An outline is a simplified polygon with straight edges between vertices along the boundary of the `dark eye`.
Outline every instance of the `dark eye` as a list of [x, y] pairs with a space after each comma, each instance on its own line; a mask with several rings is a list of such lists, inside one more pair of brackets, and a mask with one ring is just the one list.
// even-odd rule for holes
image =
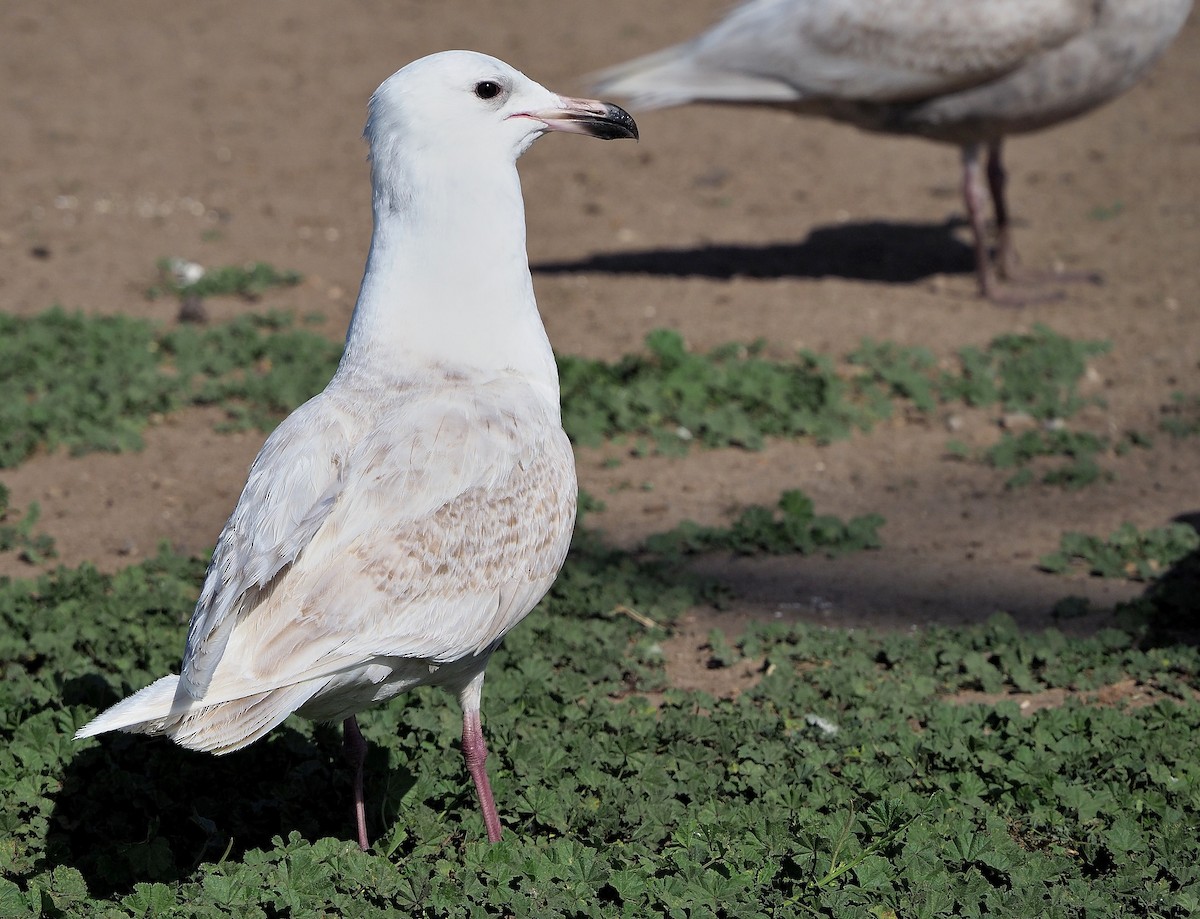
[[491, 81], [481, 81], [475, 85], [474, 90], [475, 94], [478, 98], [486, 100], [491, 99], [497, 96], [501, 93], [501, 87], [497, 82]]

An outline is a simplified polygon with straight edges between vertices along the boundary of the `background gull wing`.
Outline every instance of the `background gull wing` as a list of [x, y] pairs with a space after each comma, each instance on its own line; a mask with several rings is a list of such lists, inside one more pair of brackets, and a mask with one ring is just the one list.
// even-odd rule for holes
[[913, 101], [973, 86], [1005, 74], [1042, 51], [1062, 45], [1085, 30], [1095, 16], [1091, 0], [990, 0], [983, 2], [949, 0], [753, 0], [693, 40], [603, 71], [594, 78], [599, 91], [629, 97], [636, 105], [663, 106], [698, 101], [800, 103], [825, 99], [876, 102]]

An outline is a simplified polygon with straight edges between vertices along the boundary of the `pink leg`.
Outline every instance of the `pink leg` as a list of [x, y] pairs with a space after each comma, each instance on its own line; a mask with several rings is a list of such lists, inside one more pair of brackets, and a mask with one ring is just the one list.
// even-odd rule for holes
[[986, 201], [980, 144], [972, 144], [963, 147], [963, 194], [973, 237], [977, 277], [981, 294], [988, 299], [995, 299], [997, 292], [996, 278], [987, 245]]
[[[982, 161], [983, 144], [972, 144], [963, 148], [963, 193], [974, 240], [977, 274], [981, 295], [999, 305], [1018, 306], [1061, 299], [1062, 291], [1015, 291], [1010, 283], [1015, 269], [1017, 260], [1011, 244], [1009, 218], [1004, 192], [1006, 179], [999, 154], [999, 141], [989, 144], [989, 157], [986, 170]], [[996, 215], [997, 249], [994, 261], [989, 252], [986, 213], [989, 189]]]
[[[988, 143], [987, 180], [996, 219], [996, 243], [995, 270], [999, 278], [1005, 281], [1032, 284], [1089, 282], [1097, 285], [1102, 279], [1094, 272], [1031, 272], [1021, 269], [1020, 260], [1013, 244], [1010, 221], [1006, 198], [1007, 174], [1002, 162], [1002, 141], [998, 140]], [[1007, 301], [1013, 303], [1047, 301], [1061, 298], [1062, 291], [1043, 292], [1039, 294], [1027, 294], [1022, 298], [1007, 296]]]
[[363, 769], [367, 751], [367, 744], [360, 731], [355, 717], [351, 716], [344, 721], [344, 752], [353, 772], [354, 803], [358, 840], [361, 850], [366, 851], [369, 847], [365, 815], [365, 803], [363, 781]]
[[487, 832], [489, 843], [496, 843], [501, 839], [502, 829], [486, 770], [485, 763], [488, 751], [483, 736], [479, 710], [467, 708], [464, 712], [462, 744], [464, 757], [469, 771], [475, 785]]
[[1016, 254], [1011, 242], [1011, 231], [1006, 198], [1007, 175], [1003, 165], [1001, 150], [1003, 141], [997, 140], [989, 143], [986, 175], [996, 221], [996, 266], [1000, 277], [1010, 281], [1016, 273], [1017, 261]]

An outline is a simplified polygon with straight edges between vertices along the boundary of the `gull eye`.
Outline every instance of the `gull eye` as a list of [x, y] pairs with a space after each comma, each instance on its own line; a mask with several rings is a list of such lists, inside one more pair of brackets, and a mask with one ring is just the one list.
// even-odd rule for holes
[[489, 100], [494, 98], [501, 93], [501, 87], [499, 83], [485, 80], [477, 83], [474, 88], [474, 92], [477, 97], [484, 100]]

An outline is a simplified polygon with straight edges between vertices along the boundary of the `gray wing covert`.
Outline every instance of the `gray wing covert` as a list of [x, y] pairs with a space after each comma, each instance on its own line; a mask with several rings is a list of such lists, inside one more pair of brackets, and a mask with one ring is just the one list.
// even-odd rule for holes
[[246, 485], [219, 538], [189, 628], [180, 681], [181, 688], [194, 698], [202, 698], [239, 615], [256, 605], [273, 581], [297, 559], [327, 518], [343, 486], [345, 463], [350, 443], [345, 417], [319, 395], [294, 412], [272, 433], [252, 465]]

